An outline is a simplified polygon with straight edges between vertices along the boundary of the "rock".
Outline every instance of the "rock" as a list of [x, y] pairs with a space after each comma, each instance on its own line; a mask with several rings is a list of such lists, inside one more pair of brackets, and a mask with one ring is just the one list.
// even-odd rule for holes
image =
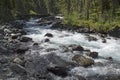
[[79, 79], [77, 80], [86, 80], [84, 77], [80, 76], [76, 76], [78, 75], [75, 76]]
[[106, 38], [108, 36], [104, 34], [100, 34], [101, 39], [102, 38]]
[[97, 41], [98, 39], [92, 36], [88, 35], [86, 38], [89, 40], [87, 41]]
[[9, 29], [5, 28], [4, 31], [5, 35], [6, 33], [10, 33], [13, 32]]
[[38, 43], [34, 43], [33, 46], [38, 46], [39, 44]]
[[90, 29], [87, 27], [81, 27], [77, 29], [76, 28], [77, 32], [82, 33], [90, 33]]
[[97, 62], [93, 65], [96, 66], [100, 66], [98, 67], [103, 66], [105, 65], [101, 62]]
[[11, 38], [13, 39], [17, 39], [21, 34], [22, 33], [18, 33], [16, 34], [11, 34]]
[[48, 52], [49, 52], [57, 50], [58, 49], [53, 48], [49, 48], [45, 50]]
[[45, 37], [53, 37], [53, 34], [49, 33], [45, 34]]
[[15, 63], [22, 65], [23, 61], [19, 58], [16, 58], [12, 61]]
[[112, 61], [114, 59], [112, 57], [108, 57], [105, 59]]
[[43, 41], [45, 42], [49, 42], [51, 41], [47, 38]]
[[0, 63], [3, 64], [7, 63], [8, 62], [8, 58], [5, 56], [1, 55], [0, 58]]
[[74, 51], [83, 51], [84, 49], [82, 46], [78, 45], [70, 45], [69, 48], [70, 48]]
[[[25, 67], [27, 71], [30, 75], [34, 75], [34, 76], [38, 75], [38, 76], [42, 75], [43, 76], [47, 74], [47, 68], [49, 64], [48, 60], [46, 59], [42, 56], [41, 57], [39, 56], [30, 55], [32, 56], [27, 56], [25, 57], [26, 61], [25, 63]], [[27, 60], [27, 58], [28, 58], [28, 59]]]
[[106, 43], [107, 42], [106, 39], [102, 39], [102, 43]]
[[29, 50], [29, 47], [25, 46], [21, 46], [17, 48], [16, 52], [19, 53], [24, 53]]
[[20, 41], [23, 42], [27, 42], [32, 41], [32, 38], [26, 37], [21, 37]]
[[50, 63], [51, 64], [61, 67], [64, 67], [69, 66], [69, 63], [61, 58], [61, 57], [56, 55], [56, 53], [51, 53], [46, 55], [45, 56], [45, 57]]
[[47, 68], [48, 71], [58, 76], [64, 77], [68, 76], [68, 69], [64, 67], [60, 67], [56, 66], [55, 67], [51, 67]]
[[13, 22], [11, 22], [12, 27], [19, 29], [23, 29], [24, 24], [25, 26], [25, 21], [19, 20], [20, 21], [17, 20]]
[[98, 52], [90, 52], [88, 55], [89, 57], [96, 58], [98, 57]]
[[93, 60], [89, 58], [85, 58], [87, 57], [80, 55], [76, 55], [71, 59], [74, 61], [75, 61], [81, 65], [81, 66], [86, 67], [90, 66], [94, 64], [94, 60]]
[[23, 30], [21, 30], [18, 32], [22, 34], [20, 35], [27, 35], [27, 32]]
[[120, 27], [116, 26], [116, 27], [108, 32], [109, 35], [111, 36], [120, 38]]
[[0, 46], [0, 52], [3, 53], [7, 53], [8, 51], [9, 50], [5, 47], [1, 45]]
[[22, 75], [26, 75], [27, 73], [26, 69], [22, 66], [18, 64], [11, 64], [10, 67], [11, 70], [16, 73]]

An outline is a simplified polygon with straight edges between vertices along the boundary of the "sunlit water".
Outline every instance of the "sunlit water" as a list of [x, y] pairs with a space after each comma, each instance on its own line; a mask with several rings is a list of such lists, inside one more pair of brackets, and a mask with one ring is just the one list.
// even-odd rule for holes
[[[45, 48], [45, 49], [49, 48], [53, 48], [58, 49], [56, 52], [57, 55], [62, 56], [60, 57], [66, 60], [70, 60], [74, 55], [68, 52], [64, 53], [61, 53], [62, 50], [60, 46], [68, 45], [73, 44], [81, 45], [82, 46], [86, 49], [91, 49], [89, 50], [99, 52], [99, 56], [103, 58], [101, 58], [95, 59], [95, 62], [99, 62], [106, 63], [109, 61], [105, 59], [104, 58], [112, 56], [110, 57], [114, 58], [112, 59], [119, 62], [120, 60], [120, 39], [115, 40], [114, 38], [110, 37], [112, 39], [106, 39], [107, 41], [107, 43], [102, 43], [102, 39], [99, 36], [95, 35], [91, 35], [97, 37], [98, 39], [98, 41], [91, 41], [91, 42], [86, 39], [86, 34], [75, 33], [66, 31], [62, 31], [49, 29], [52, 25], [42, 26], [37, 25], [37, 23], [34, 23], [38, 20], [31, 20], [25, 24], [27, 25], [26, 30], [28, 31], [28, 35], [26, 36], [33, 38], [34, 41], [41, 44], [40, 45], [40, 46]], [[117, 67], [113, 64], [108, 64], [110, 65], [102, 66], [96, 66], [88, 68], [78, 67], [73, 68], [73, 69], [69, 72], [77, 75], [88, 76], [93, 76], [97, 74], [101, 75], [112, 74], [120, 74], [120, 67], [118, 64]], [[55, 36], [53, 38], [49, 38], [50, 39], [50, 43], [42, 43], [42, 41], [46, 38], [48, 37], [44, 37], [44, 35], [47, 33], [51, 33]], [[40, 55], [48, 54], [47, 52], [43, 51], [42, 52], [41, 50]]]

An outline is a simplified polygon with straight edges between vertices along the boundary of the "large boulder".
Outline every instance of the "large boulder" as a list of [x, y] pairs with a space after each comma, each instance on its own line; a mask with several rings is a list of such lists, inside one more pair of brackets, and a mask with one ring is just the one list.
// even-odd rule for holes
[[75, 61], [81, 65], [81, 66], [86, 67], [90, 66], [94, 64], [94, 60], [93, 60], [89, 58], [85, 58], [87, 57], [80, 55], [76, 55], [71, 59], [74, 61]]
[[78, 45], [69, 45], [68, 47], [73, 51], [83, 51], [84, 49], [82, 46]]
[[[25, 58], [26, 59], [25, 66], [26, 69], [30, 75], [43, 75], [40, 77], [46, 77], [46, 76], [48, 73], [49, 72], [59, 76], [63, 76], [65, 74], [66, 77], [67, 73], [67, 69], [68, 71], [67, 66], [69, 66], [69, 65], [66, 61], [62, 59], [58, 56], [52, 53], [51, 54], [41, 55], [42, 56], [34, 55], [26, 55]], [[59, 71], [61, 72], [58, 72]]]

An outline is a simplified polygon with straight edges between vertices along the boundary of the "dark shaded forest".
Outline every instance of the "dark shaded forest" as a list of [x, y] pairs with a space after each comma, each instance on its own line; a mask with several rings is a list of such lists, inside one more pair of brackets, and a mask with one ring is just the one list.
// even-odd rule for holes
[[[63, 23], [68, 24], [79, 26], [83, 25], [94, 28], [100, 29], [102, 27], [103, 30], [107, 31], [107, 30], [111, 29], [115, 26], [119, 26], [120, 12], [120, 1], [118, 0], [1, 0], [0, 3], [0, 17], [1, 21], [9, 21], [15, 19], [20, 15], [38, 15], [36, 14], [43, 15], [48, 15], [46, 14], [54, 15], [61, 14], [66, 18], [63, 21]], [[101, 26], [105, 26], [103, 27]]]

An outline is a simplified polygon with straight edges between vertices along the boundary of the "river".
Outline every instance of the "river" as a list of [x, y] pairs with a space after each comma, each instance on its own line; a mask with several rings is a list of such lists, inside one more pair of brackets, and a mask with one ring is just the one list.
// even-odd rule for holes
[[[34, 42], [39, 43], [39, 46], [43, 48], [44, 48], [44, 50], [39, 50], [39, 55], [41, 55], [50, 54], [50, 53], [45, 51], [45, 49], [51, 48], [52, 48], [56, 49], [55, 53], [63, 59], [67, 61], [70, 61], [72, 57], [76, 54], [78, 53], [76, 52], [72, 52], [74, 53], [69, 52], [63, 53], [62, 50], [61, 46], [65, 46], [73, 44], [80, 45], [86, 49], [90, 49], [91, 51], [95, 51], [99, 53], [99, 57], [95, 59], [94, 58], [95, 63], [100, 62], [104, 64], [103, 66], [94, 66], [86, 68], [80, 66], [72, 68], [69, 72], [70, 73], [76, 75], [78, 75], [86, 77], [94, 76], [99, 75], [114, 75], [112, 74], [119, 75], [120, 73], [120, 40], [119, 38], [117, 39], [114, 38], [109, 36], [107, 37], [106, 38], [107, 43], [103, 43], [101, 37], [98, 37], [100, 36], [94, 34], [90, 34], [90, 35], [95, 37], [99, 40], [95, 41], [89, 41], [86, 39], [86, 35], [88, 34], [84, 34], [75, 32], [71, 32], [63, 30], [54, 30], [49, 28], [53, 25], [52, 24], [44, 26], [40, 26], [36, 23], [37, 19], [32, 19], [27, 22], [26, 23], [26, 28], [25, 28], [28, 34], [25, 36], [27, 36], [33, 39]], [[54, 37], [50, 38], [43, 36], [47, 33], [50, 33], [54, 35], [52, 36]], [[46, 38], [50, 39], [50, 42], [47, 43], [41, 42]], [[105, 58], [110, 57], [114, 58], [113, 59], [113, 62], [111, 62]], [[64, 80], [62, 79], [57, 77], [56, 80]], [[66, 78], [65, 80], [74, 80], [72, 79]], [[34, 54], [34, 53], [35, 52], [31, 53]]]

